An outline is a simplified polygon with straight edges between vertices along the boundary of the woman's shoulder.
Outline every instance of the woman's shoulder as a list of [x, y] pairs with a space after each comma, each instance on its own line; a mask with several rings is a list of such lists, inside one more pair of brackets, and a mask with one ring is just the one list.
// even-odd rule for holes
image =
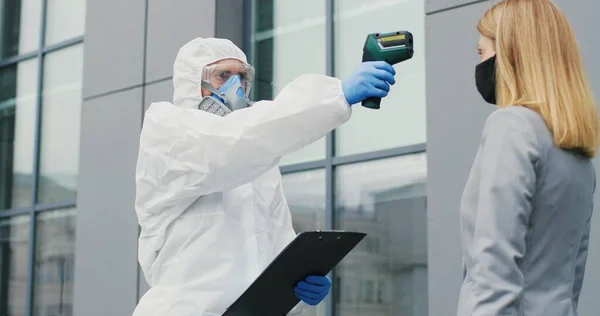
[[536, 141], [550, 146], [552, 142], [552, 136], [542, 116], [537, 112], [524, 106], [508, 106], [497, 109], [487, 119], [485, 124], [484, 131], [498, 133], [516, 134], [521, 137], [529, 137]]
[[502, 122], [504, 126], [517, 126], [526, 127], [521, 124], [526, 124], [526, 126], [533, 128], [541, 124], [545, 127], [545, 123], [543, 117], [537, 112], [527, 107], [523, 106], [506, 106], [498, 109], [491, 113], [487, 120], [486, 125], [490, 124], [494, 124], [498, 122]]
[[552, 135], [543, 118], [535, 111], [523, 106], [507, 106], [496, 110], [487, 118], [484, 128], [482, 138], [482, 144], [492, 142], [498, 143], [497, 146], [502, 146], [507, 150], [514, 150], [525, 154], [534, 156], [532, 160], [541, 159], [553, 145], [553, 140]]

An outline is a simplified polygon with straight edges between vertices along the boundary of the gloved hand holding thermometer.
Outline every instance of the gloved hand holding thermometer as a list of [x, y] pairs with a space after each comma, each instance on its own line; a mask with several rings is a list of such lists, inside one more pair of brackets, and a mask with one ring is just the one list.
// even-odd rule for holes
[[[372, 109], [380, 109], [381, 98], [386, 96], [390, 89], [388, 83], [393, 85], [394, 81], [389, 79], [389, 74], [396, 75], [392, 65], [412, 58], [414, 53], [413, 44], [413, 37], [411, 33], [407, 31], [398, 31], [387, 33], [373, 33], [368, 35], [363, 48], [362, 65], [361, 69], [347, 80], [345, 79], [344, 92], [347, 97], [352, 96], [348, 100], [351, 104], [354, 102], [362, 102], [362, 106]], [[362, 83], [358, 89], [352, 84], [357, 82]]]
[[381, 98], [387, 96], [391, 86], [395, 83], [394, 77], [396, 73], [393, 67], [384, 61], [377, 61], [373, 62], [365, 62], [352, 74], [347, 78], [342, 81], [342, 89], [348, 103], [351, 105], [355, 104], [372, 97]]

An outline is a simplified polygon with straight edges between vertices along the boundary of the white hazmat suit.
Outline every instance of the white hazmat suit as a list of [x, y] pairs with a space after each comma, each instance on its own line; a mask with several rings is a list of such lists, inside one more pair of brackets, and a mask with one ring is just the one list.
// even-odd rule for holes
[[[135, 206], [141, 230], [139, 241], [139, 261], [150, 289], [141, 299], [133, 316], [187, 316], [220, 315], [255, 279], [274, 258], [296, 235], [292, 227], [291, 214], [284, 195], [278, 163], [281, 157], [318, 140], [350, 118], [352, 109], [344, 97], [340, 80], [322, 75], [303, 75], [288, 84], [273, 101], [259, 101], [251, 107], [235, 111], [223, 117], [197, 110], [201, 97], [200, 81], [203, 67], [220, 60], [233, 58], [246, 62], [245, 54], [227, 39], [198, 38], [181, 47], [174, 64], [174, 91], [173, 104], [166, 102], [153, 103], [146, 112], [141, 135], [136, 178], [137, 192]], [[301, 311], [302, 302], [290, 314]]]

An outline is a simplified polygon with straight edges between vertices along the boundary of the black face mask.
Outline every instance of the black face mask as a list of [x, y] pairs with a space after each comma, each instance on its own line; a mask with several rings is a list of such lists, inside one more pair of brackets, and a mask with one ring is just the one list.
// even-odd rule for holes
[[476, 82], [476, 86], [479, 92], [485, 101], [491, 104], [496, 104], [496, 85], [495, 70], [496, 54], [490, 58], [484, 61], [476, 66], [475, 76]]

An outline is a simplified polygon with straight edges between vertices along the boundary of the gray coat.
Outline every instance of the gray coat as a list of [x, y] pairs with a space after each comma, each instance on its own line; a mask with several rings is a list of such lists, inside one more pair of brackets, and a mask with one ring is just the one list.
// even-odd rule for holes
[[583, 281], [586, 261], [595, 187], [595, 171], [591, 160], [574, 152], [559, 149], [554, 145], [551, 133], [541, 117], [536, 112], [520, 106], [498, 109], [488, 119], [485, 125], [480, 146], [462, 196], [460, 213], [461, 221], [461, 238], [463, 246], [464, 274], [459, 303], [458, 316], [576, 316], [579, 296]]

